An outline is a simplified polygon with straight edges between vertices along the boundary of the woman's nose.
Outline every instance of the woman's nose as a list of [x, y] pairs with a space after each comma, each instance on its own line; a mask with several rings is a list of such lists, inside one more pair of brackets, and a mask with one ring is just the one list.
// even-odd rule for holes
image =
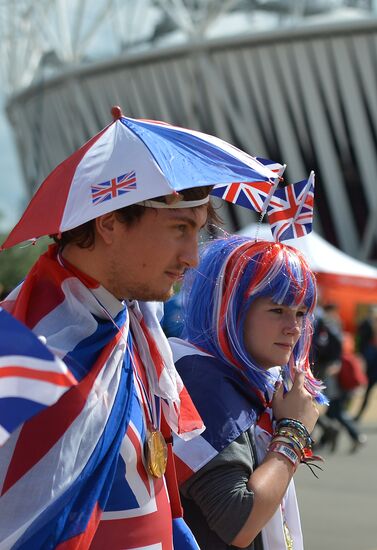
[[289, 315], [286, 320], [284, 325], [283, 330], [285, 334], [297, 334], [301, 330], [300, 326], [299, 321], [296, 316], [297, 315]]

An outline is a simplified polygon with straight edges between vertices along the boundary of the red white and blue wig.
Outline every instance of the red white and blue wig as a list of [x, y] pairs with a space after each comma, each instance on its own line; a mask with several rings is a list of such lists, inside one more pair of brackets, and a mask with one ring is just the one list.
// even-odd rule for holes
[[293, 382], [296, 371], [305, 371], [305, 387], [321, 404], [327, 401], [320, 391], [323, 387], [311, 372], [309, 356], [312, 332], [312, 321], [317, 295], [316, 280], [303, 255], [297, 250], [285, 244], [251, 240], [237, 235], [212, 241], [203, 248], [201, 260], [198, 268], [188, 273], [182, 290], [183, 294], [185, 329], [185, 337], [194, 345], [234, 368], [239, 369], [257, 392], [262, 396], [272, 391], [275, 380], [269, 372], [259, 366], [246, 350], [244, 340], [244, 328], [245, 318], [251, 304], [257, 297], [269, 297], [278, 304], [293, 306], [305, 306], [307, 310], [304, 316], [301, 334], [287, 365], [283, 365], [282, 376], [287, 388]]

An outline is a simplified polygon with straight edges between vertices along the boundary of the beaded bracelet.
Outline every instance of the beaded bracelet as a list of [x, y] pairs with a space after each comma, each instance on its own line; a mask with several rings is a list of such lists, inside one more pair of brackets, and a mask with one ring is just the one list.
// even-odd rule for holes
[[286, 428], [295, 430], [298, 436], [303, 438], [305, 442], [305, 447], [311, 446], [313, 442], [309, 433], [307, 429], [302, 422], [295, 419], [288, 418], [284, 418], [277, 421], [276, 426], [276, 431], [278, 431], [282, 428]]
[[300, 449], [302, 451], [306, 446], [306, 441], [305, 441], [301, 438], [292, 430], [281, 428], [283, 429], [279, 429], [279, 431], [274, 433], [277, 436], [281, 436], [286, 437], [294, 441]]
[[[284, 418], [277, 421], [272, 439], [268, 449], [273, 451], [281, 446], [288, 448], [288, 455], [291, 451], [296, 454], [298, 463], [303, 463], [307, 465], [315, 476], [318, 477], [312, 468], [312, 466], [322, 470], [317, 464], [313, 463], [317, 461], [323, 461], [322, 457], [313, 454], [312, 446], [314, 442], [304, 424], [295, 419], [288, 418]], [[284, 451], [280, 453], [289, 458]], [[280, 449], [275, 451], [280, 452]]]

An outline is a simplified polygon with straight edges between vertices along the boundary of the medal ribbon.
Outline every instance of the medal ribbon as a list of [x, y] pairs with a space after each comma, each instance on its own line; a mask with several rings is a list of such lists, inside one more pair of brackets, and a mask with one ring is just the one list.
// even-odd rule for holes
[[[132, 353], [130, 353], [131, 359], [132, 364], [136, 382], [139, 389], [140, 394], [142, 398], [142, 404], [144, 411], [145, 416], [149, 429], [158, 430], [160, 429], [160, 414], [161, 410], [160, 403], [160, 398], [156, 396], [151, 393], [150, 389], [147, 390], [146, 386], [139, 372], [138, 366], [135, 364], [135, 360]], [[137, 356], [137, 361], [141, 363], [141, 360], [138, 353], [137, 349], [135, 349], [135, 353]]]

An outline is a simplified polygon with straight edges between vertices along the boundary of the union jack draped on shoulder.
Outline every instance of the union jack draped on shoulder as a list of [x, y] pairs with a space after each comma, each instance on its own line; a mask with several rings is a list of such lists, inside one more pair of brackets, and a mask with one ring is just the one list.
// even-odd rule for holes
[[[6, 336], [13, 331], [23, 331], [24, 343], [30, 335], [34, 347], [26, 352], [20, 370], [20, 344], [5, 355], [21, 382], [18, 399], [11, 407], [0, 407], [3, 440], [12, 431], [11, 435], [0, 449], [0, 548], [18, 548], [22, 550], [45, 547], [74, 550], [92, 547], [92, 541], [99, 543], [92, 548], [107, 548], [96, 539], [98, 535], [115, 549], [129, 547], [129, 533], [138, 533], [150, 545], [158, 543], [163, 550], [171, 550], [171, 513], [163, 478], [153, 481], [143, 466], [146, 431], [141, 402], [134, 385], [133, 351], [135, 345], [142, 357], [142, 350], [156, 368], [155, 379], [159, 390], [161, 379], [172, 395], [178, 398], [175, 402], [160, 391], [164, 401], [165, 418], [187, 435], [196, 429], [203, 430], [203, 424], [187, 395], [180, 379], [161, 358], [156, 357], [167, 343], [151, 303], [126, 305], [115, 298], [95, 281], [87, 279], [83, 282], [57, 259], [56, 247], [50, 247], [49, 251], [40, 258], [26, 279], [4, 302], [4, 306], [37, 334], [42, 334], [53, 351], [59, 346], [59, 355], [65, 359], [61, 363], [21, 324], [4, 314], [5, 323], [12, 323]], [[31, 349], [37, 349], [38, 366], [46, 364], [57, 387], [53, 404], [43, 402], [42, 379], [46, 372], [43, 368], [32, 370], [28, 362]], [[68, 390], [59, 397], [62, 376], [59, 367], [65, 372], [65, 364], [73, 375], [67, 382]], [[24, 398], [25, 415], [17, 417], [17, 408]], [[140, 336], [136, 335], [136, 325], [145, 325]], [[27, 417], [27, 404], [32, 413], [40, 406], [38, 413]], [[33, 385], [28, 394], [22, 390], [28, 384]], [[166, 534], [160, 535], [158, 524], [165, 528]], [[5, 367], [0, 376], [13, 373]], [[149, 532], [141, 529], [146, 523], [150, 526]], [[150, 349], [148, 337], [155, 345], [155, 349]], [[104, 313], [104, 306], [111, 317], [112, 321]], [[161, 519], [169, 520], [169, 529]], [[118, 481], [113, 491], [113, 479]], [[135, 325], [131, 334], [130, 323]], [[27, 375], [27, 383], [22, 380]]]
[[4, 444], [15, 429], [24, 422], [47, 407], [55, 403], [66, 391], [77, 383], [75, 378], [62, 360], [52, 354], [44, 344], [25, 326], [0, 307], [0, 379], [1, 383], [0, 398], [0, 445]]

